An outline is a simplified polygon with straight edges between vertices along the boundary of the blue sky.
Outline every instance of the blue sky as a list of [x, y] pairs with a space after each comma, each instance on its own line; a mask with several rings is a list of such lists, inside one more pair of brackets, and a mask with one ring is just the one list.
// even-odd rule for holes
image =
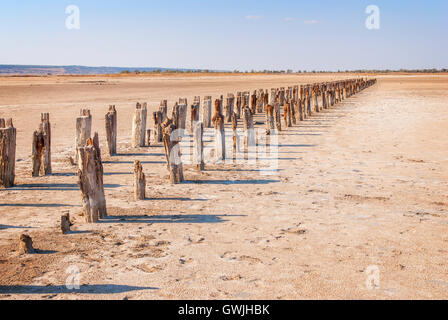
[[[274, 0], [207, 1], [199, 0], [70, 0], [0, 0], [0, 64], [85, 65], [89, 66], [168, 67], [238, 70], [264, 69], [325, 70], [376, 68], [380, 69], [413, 68], [448, 68], [448, 43], [447, 39], [448, 23], [448, 0], [368, 0], [316, 0], [312, 1]], [[379, 30], [369, 30], [365, 27], [366, 7], [373, 4], [380, 8], [381, 25]], [[65, 25], [66, 16], [65, 10], [68, 5], [77, 5], [80, 10], [80, 30], [68, 30]]]

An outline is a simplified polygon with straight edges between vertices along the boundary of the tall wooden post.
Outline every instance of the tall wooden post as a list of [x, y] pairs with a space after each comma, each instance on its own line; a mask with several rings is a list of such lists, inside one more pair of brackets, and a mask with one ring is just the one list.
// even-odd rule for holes
[[108, 147], [109, 155], [112, 156], [116, 156], [117, 154], [117, 113], [115, 105], [110, 105], [109, 110], [105, 117], [105, 121], [106, 135]]
[[256, 140], [254, 127], [253, 116], [252, 112], [247, 106], [243, 111], [243, 121], [244, 139], [244, 143], [245, 153], [247, 153], [249, 149], [255, 147], [256, 145]]
[[193, 131], [193, 164], [196, 165], [196, 166], [199, 171], [203, 171], [204, 169], [204, 155], [203, 150], [204, 146], [203, 139], [203, 133], [204, 127], [202, 122], [197, 122], [194, 124]]
[[274, 112], [274, 107], [268, 104], [265, 109], [266, 117], [266, 135], [271, 135], [271, 132], [275, 129]]
[[81, 109], [80, 111], [80, 115], [76, 120], [76, 126], [75, 149], [75, 158], [77, 162], [78, 158], [78, 149], [79, 147], [83, 147], [85, 146], [87, 141], [91, 136], [92, 117], [89, 109]]
[[133, 119], [132, 132], [132, 145], [134, 148], [143, 147], [145, 146], [146, 124], [147, 118], [147, 112], [146, 103], [143, 104], [137, 103], [136, 108]]
[[217, 162], [224, 161], [226, 159], [225, 140], [225, 136], [224, 117], [221, 112], [220, 105], [220, 101], [218, 98], [215, 102], [215, 113], [212, 119], [214, 125], [215, 133], [215, 157]]
[[146, 182], [145, 174], [143, 172], [143, 168], [140, 162], [141, 161], [135, 160], [134, 163], [134, 197], [135, 201], [144, 200], [145, 200], [145, 196]]
[[177, 129], [172, 121], [168, 119], [166, 119], [163, 124], [163, 140], [165, 149], [165, 153], [167, 161], [167, 166], [170, 176], [170, 182], [173, 184], [178, 184], [184, 182], [183, 167], [181, 157], [181, 152], [179, 144], [181, 136], [180, 132]]
[[179, 101], [179, 114], [178, 129], [182, 129], [184, 130], [186, 129], [187, 117], [187, 111], [188, 107], [187, 100], [186, 98], [180, 98]]
[[242, 106], [243, 102], [243, 97], [241, 92], [237, 92], [236, 108], [235, 111], [237, 119], [240, 119], [241, 115]]
[[278, 132], [282, 131], [281, 120], [280, 102], [276, 101], [274, 107], [275, 126], [275, 128]]
[[226, 111], [225, 115], [225, 119], [227, 123], [231, 123], [234, 110], [234, 96], [233, 94], [229, 94], [227, 95], [226, 104], [225, 111]]
[[41, 122], [38, 129], [33, 133], [32, 146], [32, 164], [33, 162], [32, 176], [35, 177], [39, 176], [39, 174], [44, 175], [49, 175], [52, 173], [51, 160], [51, 127], [49, 119], [49, 113], [41, 113]]
[[234, 112], [232, 116], [232, 131], [233, 151], [233, 159], [236, 159], [237, 155], [237, 154], [240, 150], [240, 143], [239, 136], [237, 132], [238, 122], [238, 118], [236, 112]]
[[212, 104], [211, 98], [212, 100], [211, 96], [207, 96], [204, 98], [203, 105], [200, 120], [201, 121], [203, 122], [204, 128], [211, 128], [212, 126], [211, 117], [212, 119], [211, 102]]
[[167, 100], [162, 100], [160, 104], [159, 110], [161, 114], [160, 117], [160, 122], [163, 123], [167, 117], [168, 111], [168, 105]]
[[78, 184], [82, 193], [83, 215], [88, 223], [93, 223], [107, 216], [106, 202], [105, 198], [103, 178], [103, 167], [101, 159], [101, 154], [98, 141], [98, 134], [95, 132], [95, 137], [87, 139], [86, 146], [78, 148], [78, 164], [79, 168], [78, 173]]
[[162, 125], [162, 118], [163, 116], [161, 111], [155, 111], [157, 112], [153, 112], [154, 130], [154, 138], [156, 142], [163, 142]]
[[7, 188], [14, 186], [15, 174], [15, 165], [16, 143], [16, 128], [13, 127], [12, 119], [8, 119], [6, 122], [4, 119], [0, 119], [0, 186]]

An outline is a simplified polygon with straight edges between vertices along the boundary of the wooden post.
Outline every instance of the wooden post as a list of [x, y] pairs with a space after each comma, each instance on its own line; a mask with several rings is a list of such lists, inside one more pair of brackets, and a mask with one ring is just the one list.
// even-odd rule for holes
[[136, 108], [133, 119], [132, 132], [132, 147], [136, 148], [145, 146], [146, 123], [147, 119], [147, 112], [146, 103], [143, 104], [137, 103]]
[[181, 136], [179, 132], [172, 121], [167, 118], [163, 124], [163, 140], [165, 149], [165, 153], [167, 161], [167, 166], [170, 176], [170, 182], [173, 184], [178, 184], [184, 182], [183, 167], [181, 157], [181, 152], [179, 144]]
[[247, 107], [243, 109], [243, 121], [244, 139], [244, 143], [245, 153], [247, 153], [249, 149], [250, 148], [255, 146], [256, 144], [255, 134], [254, 127], [252, 111]]
[[112, 156], [116, 156], [117, 154], [117, 112], [115, 106], [116, 105], [110, 105], [109, 110], [105, 117], [105, 121], [106, 135], [108, 147], [109, 155]]
[[187, 100], [186, 98], [180, 98], [179, 101], [178, 125], [177, 129], [181, 129], [185, 130], [186, 129], [187, 111], [188, 107]]
[[144, 200], [145, 200], [145, 196], [146, 182], [145, 174], [143, 173], [143, 169], [141, 164], [140, 161], [136, 160], [134, 162], [134, 197], [135, 201]]
[[15, 174], [15, 165], [16, 143], [16, 128], [13, 127], [12, 119], [5, 120], [0, 118], [0, 186], [7, 188], [14, 186]]
[[68, 211], [61, 216], [61, 230], [62, 234], [66, 234], [70, 232], [70, 227], [71, 225], [70, 220], [70, 216]]
[[232, 94], [228, 94], [227, 97], [226, 101], [226, 105], [225, 112], [226, 110], [225, 119], [227, 123], [231, 123], [232, 121], [232, 117], [234, 110], [234, 95]]
[[157, 112], [153, 112], [154, 130], [154, 138], [156, 142], [163, 142], [162, 125], [162, 118], [163, 116], [161, 111], [155, 111]]
[[278, 132], [282, 131], [281, 120], [280, 103], [277, 101], [276, 100], [274, 107], [275, 126], [275, 128]]
[[212, 126], [211, 117], [212, 119], [211, 113], [212, 115], [211, 106], [211, 102], [212, 104], [211, 98], [212, 100], [211, 96], [207, 96], [204, 98], [202, 111], [200, 120], [203, 122], [204, 128], [211, 128]]
[[19, 253], [22, 254], [30, 254], [34, 253], [33, 243], [32, 239], [29, 235], [23, 234], [22, 233], [19, 237]]
[[232, 116], [232, 122], [233, 148], [233, 159], [236, 159], [237, 155], [237, 154], [240, 150], [240, 145], [239, 136], [237, 132], [238, 122], [238, 118], [236, 113], [234, 112]]
[[163, 123], [167, 117], [168, 110], [167, 105], [168, 107], [167, 100], [162, 100], [160, 104], [159, 110], [161, 114], [160, 115], [160, 123]]
[[202, 122], [197, 122], [194, 124], [193, 131], [193, 164], [196, 165], [196, 166], [199, 171], [203, 171], [204, 169], [204, 155], [203, 150], [204, 146], [203, 141], [203, 133], [204, 127]]
[[256, 90], [255, 90], [252, 95], [251, 97], [251, 101], [250, 110], [252, 114], [255, 114], [257, 110], [256, 107], [257, 109], [257, 94]]
[[274, 107], [268, 104], [265, 109], [266, 117], [266, 124], [265, 122], [266, 128], [266, 135], [271, 135], [271, 132], [275, 129], [274, 112]]
[[240, 120], [242, 107], [243, 101], [243, 99], [242, 92], [237, 92], [237, 93], [236, 107], [235, 112], [238, 120], [239, 118]]
[[76, 120], [76, 126], [75, 149], [75, 160], [77, 161], [79, 157], [78, 156], [78, 148], [83, 147], [85, 146], [87, 141], [91, 136], [92, 117], [89, 109], [81, 109], [80, 111], [80, 115]]
[[93, 223], [107, 216], [106, 202], [104, 193], [103, 172], [103, 167], [101, 159], [101, 154], [98, 141], [98, 134], [95, 132], [95, 137], [87, 140], [85, 147], [78, 148], [78, 155], [79, 153], [78, 164], [79, 168], [78, 173], [78, 182], [82, 195], [83, 209], [82, 213], [88, 223]]
[[190, 113], [190, 122], [189, 126], [190, 134], [192, 134], [193, 135], [195, 123], [199, 121], [199, 104], [195, 104], [191, 106]]
[[224, 161], [226, 157], [225, 142], [224, 116], [222, 114], [220, 108], [220, 101], [218, 98], [215, 102], [215, 113], [212, 119], [214, 125], [215, 131], [215, 153], [216, 161], [219, 162]]

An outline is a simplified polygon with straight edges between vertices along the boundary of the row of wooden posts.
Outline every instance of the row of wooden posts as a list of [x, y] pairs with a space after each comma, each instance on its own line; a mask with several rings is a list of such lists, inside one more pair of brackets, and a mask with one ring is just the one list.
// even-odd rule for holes
[[[159, 109], [153, 113], [154, 129], [147, 129], [147, 103], [137, 103], [132, 124], [132, 147], [151, 146], [151, 132], [155, 142], [163, 143], [171, 184], [182, 183], [184, 180], [180, 149], [178, 145], [182, 137], [188, 134], [193, 136], [193, 164], [200, 170], [204, 170], [204, 151], [203, 134], [205, 128], [214, 128], [215, 136], [215, 146], [214, 153], [217, 163], [226, 159], [225, 123], [231, 123], [234, 153], [241, 147], [237, 132], [238, 120], [242, 119], [244, 136], [244, 150], [256, 145], [253, 115], [265, 113], [266, 136], [270, 136], [282, 130], [282, 118], [285, 128], [311, 117], [313, 112], [320, 112], [376, 83], [376, 79], [351, 79], [340, 81], [320, 83], [267, 90], [255, 90], [252, 94], [248, 91], [227, 95], [225, 103], [222, 95], [214, 102], [214, 112], [212, 116], [212, 96], [206, 96], [201, 104], [201, 97], [195, 97], [192, 105], [188, 108], [187, 99], [182, 98], [175, 105], [169, 118], [167, 100], [162, 100]], [[107, 215], [103, 178], [104, 173], [100, 150], [98, 133], [92, 134], [92, 118], [90, 110], [82, 109], [76, 120], [75, 161], [78, 166], [78, 183], [82, 194], [83, 212], [87, 222], [95, 222]], [[52, 174], [51, 161], [51, 126], [48, 112], [41, 115], [40, 127], [33, 133], [32, 146], [32, 177]], [[14, 184], [15, 165], [16, 131], [11, 120], [0, 119], [0, 186], [11, 188]], [[107, 148], [110, 156], [117, 156], [117, 111], [115, 106], [110, 106], [105, 118]], [[136, 201], [145, 198], [146, 181], [140, 161], [134, 161], [134, 192]]]

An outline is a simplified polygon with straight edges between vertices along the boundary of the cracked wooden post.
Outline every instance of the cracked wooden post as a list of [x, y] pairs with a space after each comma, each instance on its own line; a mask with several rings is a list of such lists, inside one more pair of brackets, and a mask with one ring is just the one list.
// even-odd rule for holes
[[136, 148], [145, 146], [146, 123], [147, 119], [147, 112], [146, 103], [143, 104], [137, 103], [136, 108], [133, 119], [132, 130], [132, 147]]
[[19, 237], [19, 254], [31, 254], [35, 252], [33, 247], [33, 243], [32, 239], [29, 235], [25, 234], [21, 234]]
[[221, 162], [226, 159], [225, 140], [225, 134], [224, 117], [221, 112], [220, 105], [220, 101], [218, 98], [215, 102], [215, 111], [214, 115], [212, 119], [214, 125], [215, 133], [215, 158], [217, 162]]
[[163, 123], [167, 117], [168, 111], [168, 105], [167, 100], [162, 100], [160, 103], [159, 110], [161, 114], [160, 115], [160, 123]]
[[211, 118], [212, 118], [211, 114], [212, 114], [211, 108], [212, 98], [211, 96], [207, 96], [204, 98], [203, 105], [200, 120], [201, 121], [203, 122], [204, 128], [211, 128], [212, 126]]
[[145, 143], [147, 147], [150, 147], [151, 145], [151, 131], [152, 131], [151, 129], [147, 129], [146, 132], [146, 141]]
[[137, 201], [141, 200], [145, 200], [145, 196], [146, 182], [145, 174], [143, 172], [143, 168], [140, 162], [141, 161], [135, 160], [134, 163], [134, 200]]
[[94, 138], [89, 138], [86, 143], [86, 146], [78, 148], [79, 153], [78, 164], [78, 182], [82, 195], [82, 200], [83, 208], [82, 213], [85, 218], [87, 223], [94, 223], [107, 216], [106, 202], [105, 198], [103, 178], [103, 168], [97, 133], [96, 132]]
[[253, 149], [256, 145], [255, 131], [254, 128], [253, 116], [252, 111], [247, 106], [243, 111], [243, 119], [244, 141], [244, 153], [247, 155], [249, 151]]
[[232, 121], [232, 116], [234, 112], [234, 95], [232, 94], [228, 94], [226, 100], [226, 106], [225, 111], [226, 111], [225, 115], [225, 119], [227, 123], [231, 123]]
[[33, 135], [32, 144], [32, 177], [38, 177], [40, 173], [42, 175], [48, 175], [52, 173], [51, 164], [51, 128], [49, 120], [49, 113], [41, 113], [41, 122], [38, 130], [34, 131]]
[[263, 100], [263, 111], [265, 111], [267, 106], [268, 104], [269, 106], [269, 96], [268, 89], [266, 89], [264, 93]]
[[66, 234], [70, 232], [70, 227], [71, 225], [70, 220], [70, 216], [68, 211], [61, 216], [61, 230], [62, 234]]
[[203, 171], [204, 169], [204, 154], [203, 150], [204, 148], [203, 137], [203, 133], [204, 127], [202, 122], [197, 122], [194, 124], [193, 131], [193, 163], [199, 171]]
[[265, 109], [266, 117], [266, 123], [265, 121], [266, 129], [266, 135], [271, 135], [271, 132], [275, 129], [274, 112], [274, 107], [268, 104]]
[[307, 89], [307, 115], [309, 118], [312, 114], [312, 93], [311, 86], [308, 86]]
[[313, 89], [314, 106], [315, 112], [319, 113], [320, 112], [320, 108], [318, 102], [319, 89], [318, 85], [315, 85]]
[[257, 113], [263, 113], [264, 94], [264, 90], [263, 89], [259, 89], [257, 99], [257, 104], [256, 109]]
[[15, 174], [15, 168], [16, 146], [16, 128], [13, 127], [12, 119], [5, 120], [0, 118], [0, 186], [7, 188], [14, 186]]
[[280, 104], [278, 100], [277, 98], [274, 107], [274, 112], [275, 124], [275, 128], [278, 132], [282, 131], [281, 121], [281, 117]]
[[177, 128], [180, 129], [184, 130], [186, 129], [187, 117], [187, 111], [188, 107], [187, 100], [186, 98], [181, 98], [179, 99], [178, 110], [178, 117]]
[[162, 125], [162, 121], [163, 115], [161, 111], [155, 111], [157, 112], [153, 112], [154, 130], [154, 140], [157, 142], [163, 142]]
[[107, 137], [108, 151], [110, 156], [116, 156], [117, 154], [117, 113], [115, 105], [110, 105], [109, 110], [105, 117], [106, 139]]
[[200, 104], [196, 103], [192, 105], [191, 104], [190, 113], [190, 118], [189, 129], [191, 136], [192, 134], [193, 136], [195, 123], [197, 123], [199, 120], [199, 105]]
[[243, 102], [243, 99], [242, 92], [237, 92], [236, 106], [235, 111], [237, 119], [240, 119], [241, 115], [242, 106]]
[[239, 136], [237, 131], [238, 125], [238, 118], [236, 112], [234, 112], [232, 116], [232, 131], [233, 153], [233, 159], [235, 159], [237, 158], [237, 154], [240, 150], [240, 141]]
[[292, 116], [291, 109], [291, 103], [288, 99], [290, 98], [286, 98], [284, 104], [284, 113], [285, 127], [292, 127], [292, 121], [291, 114]]
[[76, 126], [75, 149], [75, 161], [79, 160], [78, 159], [78, 148], [80, 147], [84, 147], [87, 141], [91, 136], [92, 117], [89, 109], [81, 109], [80, 111], [80, 115], [76, 120]]
[[173, 184], [178, 184], [184, 182], [183, 167], [181, 157], [181, 150], [179, 144], [181, 136], [179, 131], [171, 120], [167, 118], [163, 124], [163, 139], [167, 163], [167, 167], [169, 172], [170, 178], [170, 182]]
[[251, 96], [250, 110], [252, 114], [255, 114], [256, 113], [257, 101], [257, 91], [255, 90]]

